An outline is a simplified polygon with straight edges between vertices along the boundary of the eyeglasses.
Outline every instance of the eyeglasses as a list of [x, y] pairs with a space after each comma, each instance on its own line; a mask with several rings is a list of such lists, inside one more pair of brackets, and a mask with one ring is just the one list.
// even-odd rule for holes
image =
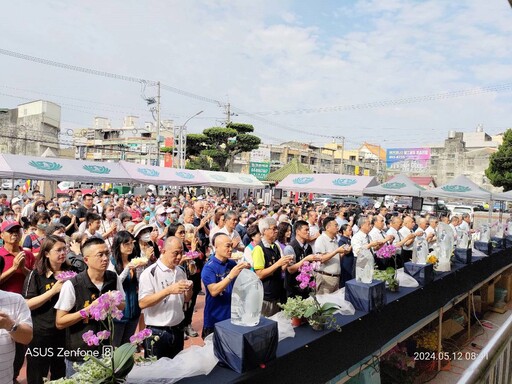
[[107, 260], [110, 256], [110, 253], [108, 252], [102, 252], [98, 253], [94, 255], [91, 256], [94, 258], [101, 259], [103, 258], [107, 258]]
[[52, 251], [54, 251], [56, 253], [60, 253], [67, 252], [67, 247], [63, 247], [59, 248], [52, 249]]
[[176, 234], [185, 234], [185, 231], [177, 231]]

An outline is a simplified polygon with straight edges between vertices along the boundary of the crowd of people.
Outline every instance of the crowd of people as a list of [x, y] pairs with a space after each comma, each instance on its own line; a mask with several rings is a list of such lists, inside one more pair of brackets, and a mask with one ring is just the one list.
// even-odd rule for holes
[[[127, 342], [137, 329], [149, 328], [157, 338], [144, 346], [144, 353], [172, 358], [184, 348], [184, 339], [191, 337], [205, 337], [215, 331], [215, 323], [230, 318], [231, 294], [235, 280], [243, 269], [252, 269], [264, 284], [263, 316], [271, 316], [280, 310], [279, 304], [294, 296], [308, 297], [309, 289], [301, 289], [296, 278], [304, 262], [320, 262], [320, 267], [315, 273], [317, 294], [333, 293], [355, 277], [355, 268], [371, 261], [383, 270], [387, 263], [374, 257], [374, 253], [385, 244], [394, 244], [397, 249], [399, 267], [411, 259], [413, 239], [423, 235], [432, 249], [436, 241], [436, 227], [440, 219], [454, 227], [460, 226], [469, 231], [469, 215], [446, 217], [417, 216], [412, 212], [391, 213], [383, 206], [377, 209], [354, 206], [313, 204], [306, 201], [295, 204], [264, 203], [249, 196], [195, 196], [185, 193], [156, 196], [149, 189], [145, 195], [125, 196], [114, 193], [83, 194], [79, 191], [68, 197], [48, 198], [35, 189], [30, 197], [25, 195], [8, 200], [6, 195], [0, 195], [1, 242], [0, 253], [0, 384], [15, 382], [26, 358], [28, 383], [41, 383], [49, 374], [52, 379], [73, 375], [75, 364], [83, 362], [83, 355], [72, 352], [96, 350], [100, 347], [87, 345], [82, 336], [86, 332], [103, 330], [102, 322], [84, 318], [80, 312], [108, 291], [120, 291], [124, 300], [118, 306], [124, 316], [114, 324], [114, 347]], [[202, 330], [193, 329], [192, 324], [197, 296], [205, 294]], [[75, 271], [77, 275], [65, 281], [58, 278], [62, 272]], [[146, 259], [142, 265], [131, 260]]]

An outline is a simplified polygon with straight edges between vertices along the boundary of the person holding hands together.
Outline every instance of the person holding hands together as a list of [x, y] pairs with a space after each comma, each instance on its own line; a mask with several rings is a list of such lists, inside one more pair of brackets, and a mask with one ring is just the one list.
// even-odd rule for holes
[[204, 338], [214, 332], [214, 327], [217, 322], [230, 318], [231, 314], [231, 298], [233, 286], [235, 280], [242, 270], [250, 268], [249, 262], [240, 262], [238, 265], [234, 260], [230, 260], [233, 249], [233, 242], [227, 234], [221, 233], [217, 233], [213, 239], [216, 250], [215, 256], [210, 259], [205, 265], [201, 274], [202, 280], [206, 288], [206, 296], [204, 312], [204, 324], [201, 337]]
[[144, 270], [139, 279], [139, 305], [142, 310], [146, 327], [152, 330], [152, 334], [159, 337], [152, 347], [150, 344], [151, 340], [146, 339], [145, 352], [152, 350], [157, 358], [165, 357], [174, 358], [184, 347], [184, 333], [181, 324], [184, 318], [183, 306], [192, 297], [192, 284], [187, 278], [185, 272], [179, 266], [183, 253], [183, 243], [181, 239], [173, 236], [166, 239], [161, 256], [154, 265]]

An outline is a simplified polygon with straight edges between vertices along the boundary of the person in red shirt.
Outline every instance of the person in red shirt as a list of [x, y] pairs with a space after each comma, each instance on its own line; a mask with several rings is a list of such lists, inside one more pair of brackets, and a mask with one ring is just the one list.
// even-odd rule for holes
[[[5, 266], [0, 276], [0, 290], [21, 294], [26, 275], [30, 273], [34, 266], [35, 262], [35, 258], [32, 252], [22, 249], [19, 243], [22, 236], [22, 227], [17, 221], [3, 221], [0, 227], [0, 236], [4, 243], [0, 250], [0, 255], [4, 260]], [[16, 352], [13, 366], [14, 370], [14, 375], [13, 379], [16, 380], [24, 361], [26, 346], [16, 342]]]

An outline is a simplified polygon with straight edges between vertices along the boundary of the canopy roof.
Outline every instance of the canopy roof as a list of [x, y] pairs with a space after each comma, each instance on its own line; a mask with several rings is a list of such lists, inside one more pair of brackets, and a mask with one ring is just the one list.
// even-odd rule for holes
[[0, 178], [10, 178], [65, 181], [76, 181], [104, 183], [128, 183], [167, 184], [179, 186], [205, 186], [235, 188], [264, 188], [263, 184], [252, 175], [235, 173], [176, 169], [131, 163], [126, 161], [116, 162], [99, 162], [61, 158], [39, 157], [5, 154], [0, 154]]
[[4, 154], [0, 156], [0, 177], [7, 178], [35, 179], [42, 180], [68, 180], [90, 182], [115, 182], [120, 183], [131, 182], [132, 180], [125, 170], [117, 162], [97, 162], [60, 158], [38, 157], [8, 154]]
[[299, 192], [314, 193], [319, 193], [337, 195], [346, 195], [362, 196], [365, 188], [370, 186], [374, 186], [378, 184], [376, 178], [372, 176], [362, 176], [331, 174], [314, 174], [308, 175], [294, 174], [290, 174], [280, 183], [278, 187], [284, 190]]
[[208, 184], [208, 181], [198, 171], [192, 170], [186, 170], [171, 168], [137, 164], [124, 161], [120, 161], [120, 165], [127, 173], [130, 177], [132, 181], [149, 184], [169, 184], [179, 186], [204, 185]]
[[400, 174], [394, 177], [388, 181], [382, 184], [372, 187], [368, 187], [364, 189], [364, 194], [369, 195], [389, 195], [406, 196], [410, 196], [419, 197], [421, 192], [426, 190], [424, 188], [415, 183], [405, 175]]
[[264, 188], [264, 184], [260, 181], [253, 175], [249, 174], [245, 174], [224, 172], [220, 172], [201, 170], [196, 171], [201, 179], [204, 179], [204, 183], [194, 185], [201, 185], [214, 187], [218, 187], [247, 189], [251, 189]]
[[487, 191], [476, 184], [463, 175], [460, 175], [446, 184], [436, 188], [421, 192], [421, 197], [428, 197], [468, 199], [475, 199], [487, 201], [491, 201], [491, 192]]
[[302, 164], [298, 158], [293, 158], [292, 161], [285, 165], [279, 169], [269, 174], [266, 179], [268, 181], [275, 181], [280, 182], [287, 176], [291, 174], [310, 174], [312, 173], [311, 169], [306, 166]]
[[512, 201], [512, 191], [507, 191], [509, 192], [498, 193], [494, 193], [493, 196], [493, 200], [502, 201]]

